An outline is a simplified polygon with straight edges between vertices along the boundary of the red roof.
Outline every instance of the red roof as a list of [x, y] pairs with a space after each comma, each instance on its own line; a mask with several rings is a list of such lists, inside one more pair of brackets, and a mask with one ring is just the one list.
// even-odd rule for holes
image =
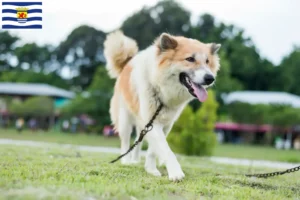
[[273, 126], [267, 125], [257, 125], [245, 124], [241, 124], [228, 122], [222, 123], [224, 122], [218, 122], [220, 123], [216, 123], [215, 128], [218, 129], [227, 130], [236, 131], [240, 131], [257, 132], [266, 132], [271, 131], [272, 127]]

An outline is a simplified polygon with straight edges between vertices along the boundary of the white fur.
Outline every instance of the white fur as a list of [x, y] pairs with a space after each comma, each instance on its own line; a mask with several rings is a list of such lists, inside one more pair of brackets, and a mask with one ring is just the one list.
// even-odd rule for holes
[[192, 77], [192, 81], [196, 83], [200, 84], [204, 83], [204, 76], [206, 75], [210, 75], [214, 76], [210, 69], [209, 68], [209, 67], [204, 66], [202, 67], [201, 67], [198, 69], [194, 71], [194, 77]]

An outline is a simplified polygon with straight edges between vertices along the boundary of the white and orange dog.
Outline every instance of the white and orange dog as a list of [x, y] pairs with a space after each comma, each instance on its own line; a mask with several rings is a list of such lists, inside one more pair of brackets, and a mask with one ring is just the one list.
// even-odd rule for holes
[[[156, 158], [158, 158], [160, 164], [165, 164], [168, 172], [169, 179], [173, 181], [181, 180], [185, 176], [175, 155], [170, 148], [167, 142], [166, 138], [173, 125], [186, 105], [195, 97], [202, 102], [206, 100], [207, 96], [206, 88], [210, 86], [214, 83], [219, 66], [219, 58], [217, 53], [221, 45], [213, 43], [207, 44], [202, 43], [196, 40], [179, 36], [174, 36], [164, 33], [159, 36], [150, 47], [144, 50], [139, 52], [137, 44], [134, 40], [126, 36], [119, 30], [108, 35], [104, 44], [104, 52], [107, 62], [107, 69], [111, 78], [117, 78], [114, 90], [114, 94], [111, 100], [110, 111], [111, 119], [116, 130], [119, 134], [121, 142], [121, 153], [125, 153], [128, 149], [130, 145], [130, 139], [133, 126], [135, 126], [138, 135], [141, 129], [147, 124], [157, 109], [161, 101], [163, 104], [163, 108], [158, 116], [154, 121], [153, 128], [145, 137], [148, 143], [148, 147], [145, 164], [145, 171], [156, 176], [161, 176], [156, 164]], [[139, 162], [141, 147], [140, 143], [131, 153], [121, 159], [122, 164], [130, 164]]]

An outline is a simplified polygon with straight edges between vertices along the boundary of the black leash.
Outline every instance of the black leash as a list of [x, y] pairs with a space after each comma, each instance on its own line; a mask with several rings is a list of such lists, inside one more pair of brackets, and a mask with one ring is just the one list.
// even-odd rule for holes
[[247, 174], [244, 176], [249, 177], [264, 178], [268, 178], [276, 176], [283, 175], [288, 173], [292, 173], [300, 170], [300, 166], [296, 166], [298, 167], [291, 168], [284, 171], [280, 171], [267, 173], [257, 174]]
[[128, 151], [121, 155], [117, 158], [111, 161], [110, 163], [113, 163], [119, 160], [123, 157], [129, 153], [141, 142], [142, 142], [143, 139], [145, 135], [153, 129], [153, 123], [157, 116], [159, 114], [163, 107], [163, 105], [161, 102], [160, 104], [156, 111], [151, 119], [148, 124], [146, 124], [145, 128], [141, 131], [138, 139], [128, 150]]
[[[153, 123], [156, 118], [162, 109], [163, 108], [163, 104], [161, 102], [160, 104], [153, 116], [149, 122], [145, 127], [140, 133], [140, 135], [138, 139], [128, 150], [128, 151], [118, 157], [110, 162], [110, 163], [114, 163], [122, 158], [132, 151], [143, 139], [145, 135], [153, 129]], [[276, 176], [283, 175], [288, 173], [292, 173], [300, 170], [300, 166], [296, 166], [298, 167], [291, 168], [284, 171], [280, 171], [267, 173], [257, 174], [246, 174], [243, 176], [249, 177], [264, 178], [268, 178]]]

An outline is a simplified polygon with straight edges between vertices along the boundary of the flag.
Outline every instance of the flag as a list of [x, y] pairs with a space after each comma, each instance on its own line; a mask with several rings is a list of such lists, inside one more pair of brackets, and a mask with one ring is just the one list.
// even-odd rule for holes
[[2, 29], [42, 29], [42, 2], [2, 2]]

